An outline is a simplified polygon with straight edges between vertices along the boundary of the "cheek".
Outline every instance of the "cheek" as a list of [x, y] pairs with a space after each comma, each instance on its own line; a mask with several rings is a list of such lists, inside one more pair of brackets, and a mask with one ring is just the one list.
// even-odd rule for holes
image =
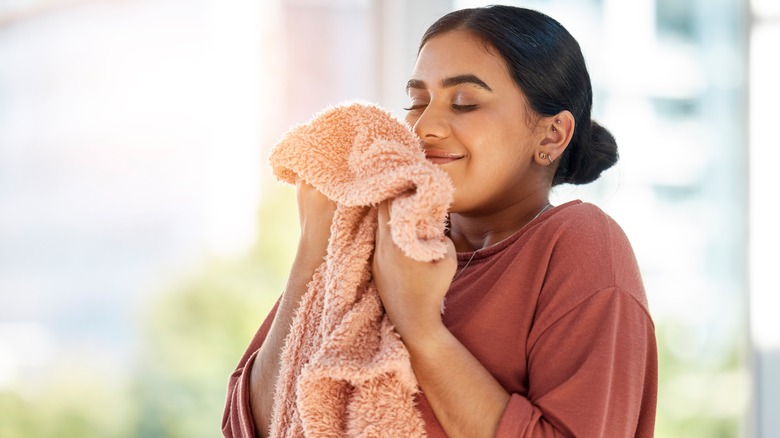
[[490, 135], [484, 135], [477, 159], [473, 160], [474, 171], [483, 176], [485, 184], [491, 186], [499, 186], [507, 182], [522, 178], [533, 160], [533, 152], [530, 147], [530, 142], [518, 137], [523, 134], [514, 129], [508, 131], [495, 131]]
[[507, 129], [507, 124], [496, 124], [491, 121], [473, 124], [469, 130], [465, 127], [461, 131], [464, 142], [468, 144], [478, 162], [483, 162], [502, 167], [511, 166], [527, 154], [528, 147], [527, 134], [520, 129]]

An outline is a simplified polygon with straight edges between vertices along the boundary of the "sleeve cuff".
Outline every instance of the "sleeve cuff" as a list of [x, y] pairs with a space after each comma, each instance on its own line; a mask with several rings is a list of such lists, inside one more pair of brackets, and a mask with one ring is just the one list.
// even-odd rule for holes
[[244, 366], [240, 371], [236, 371], [240, 375], [232, 377], [236, 379], [230, 407], [228, 415], [226, 429], [224, 432], [230, 431], [230, 435], [226, 434], [224, 435], [236, 438], [251, 438], [255, 437], [255, 427], [251, 409], [250, 390], [250, 385], [252, 368], [257, 352], [254, 352], [247, 360]]

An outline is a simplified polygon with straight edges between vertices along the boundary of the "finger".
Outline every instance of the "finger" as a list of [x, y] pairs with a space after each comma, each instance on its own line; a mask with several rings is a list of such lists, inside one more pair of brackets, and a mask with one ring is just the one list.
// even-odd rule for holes
[[385, 201], [377, 205], [377, 226], [375, 234], [375, 249], [372, 255], [372, 270], [375, 276], [378, 268], [378, 260], [382, 257], [377, 254], [382, 246], [382, 238], [386, 231], [388, 214], [385, 208]]
[[445, 239], [445, 243], [447, 246], [447, 253], [445, 257], [448, 258], [457, 260], [457, 251], [455, 247], [454, 243], [451, 238], [450, 238], [446, 236], [443, 238]]
[[378, 223], [376, 237], [376, 242], [377, 248], [381, 250], [386, 257], [394, 257], [399, 250], [392, 238], [392, 233], [390, 223], [391, 218], [389, 205], [391, 201], [387, 200], [377, 206], [378, 213], [377, 217]]
[[390, 216], [388, 206], [388, 201], [384, 201], [377, 206], [378, 215], [377, 218], [378, 224], [377, 231], [377, 235], [378, 239], [381, 235], [386, 235], [389, 231], [389, 224]]
[[384, 201], [378, 205], [378, 212], [380, 221], [383, 225], [387, 226], [390, 219], [389, 206], [389, 201]]

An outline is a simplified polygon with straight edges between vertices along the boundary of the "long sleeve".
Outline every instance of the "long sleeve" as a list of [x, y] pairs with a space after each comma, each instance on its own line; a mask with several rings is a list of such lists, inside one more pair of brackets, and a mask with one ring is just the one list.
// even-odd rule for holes
[[249, 385], [252, 368], [257, 352], [265, 340], [275, 316], [279, 303], [278, 300], [258, 330], [239, 362], [237, 367], [229, 378], [225, 409], [223, 414], [222, 429], [225, 438], [252, 438], [256, 436], [250, 401], [250, 390]]
[[513, 393], [499, 425], [498, 437], [652, 437], [655, 418], [657, 366], [655, 338], [651, 321], [644, 309], [631, 295], [616, 287], [600, 291], [544, 329], [529, 347], [528, 366], [529, 392], [528, 397]]
[[[616, 223], [594, 206], [573, 201], [547, 212], [520, 232], [493, 246], [474, 254], [464, 253], [457, 255], [461, 264], [471, 262], [448, 291], [444, 323], [465, 347], [484, 365], [511, 395], [498, 426], [497, 437], [649, 437], [653, 435], [657, 390], [657, 355], [654, 329], [636, 259], [625, 235]], [[430, 419], [429, 436], [445, 436], [435, 419]]]
[[[657, 393], [657, 355], [654, 328], [636, 260], [624, 234], [614, 222], [593, 206], [573, 201], [551, 210], [520, 232], [476, 254], [458, 254], [462, 270], [448, 293], [443, 321], [449, 330], [491, 373], [511, 395], [499, 424], [496, 437], [563, 437], [648, 438], [653, 436]], [[275, 314], [275, 308], [260, 328], [230, 379], [223, 429], [226, 437], [254, 437], [254, 430], [249, 401], [249, 378], [255, 353], [263, 343]], [[447, 437], [423, 393], [417, 393], [417, 403], [429, 437]]]

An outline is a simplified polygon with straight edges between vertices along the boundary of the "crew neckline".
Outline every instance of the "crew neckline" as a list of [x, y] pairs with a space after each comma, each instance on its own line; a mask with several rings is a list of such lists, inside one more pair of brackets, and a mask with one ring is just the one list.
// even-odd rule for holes
[[535, 225], [543, 221], [552, 215], [570, 206], [581, 204], [582, 200], [573, 200], [550, 208], [503, 240], [485, 248], [482, 248], [475, 251], [457, 252], [458, 268], [462, 268], [466, 264], [473, 265], [475, 262], [493, 255], [501, 251], [511, 245]]

